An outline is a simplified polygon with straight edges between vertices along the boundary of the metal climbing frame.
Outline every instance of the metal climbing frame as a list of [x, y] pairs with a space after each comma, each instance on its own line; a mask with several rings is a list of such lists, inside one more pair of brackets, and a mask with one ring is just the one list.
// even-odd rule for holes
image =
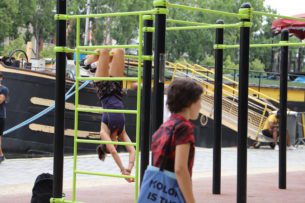
[[[142, 64], [143, 60], [152, 60], [152, 56], [143, 56], [142, 50], [143, 48], [143, 32], [144, 28], [143, 23], [143, 15], [152, 15], [158, 13], [158, 9], [148, 11], [130, 12], [97, 14], [83, 15], [67, 15], [57, 14], [55, 17], [56, 20], [61, 20], [76, 19], [76, 46], [74, 50], [66, 47], [56, 47], [54, 51], [61, 52], [76, 52], [76, 62], [75, 101], [74, 143], [73, 177], [73, 182], [72, 201], [61, 198], [54, 198], [50, 201], [55, 203], [72, 202], [76, 202], [76, 178], [77, 174], [104, 176], [118, 178], [135, 178], [135, 202], [137, 202], [139, 185], [139, 152], [140, 130], [140, 114], [141, 92], [141, 88], [137, 88], [137, 104], [135, 110], [120, 110], [112, 109], [90, 108], [79, 108], [79, 82], [91, 80], [97, 81], [135, 81], [140, 85], [142, 82]], [[99, 144], [111, 144], [127, 146], [135, 146], [136, 150], [135, 175], [129, 175], [111, 174], [78, 170], [77, 167], [77, 149], [78, 143]], [[138, 33], [139, 37], [139, 45], [117, 45], [95, 46], [80, 46], [80, 20], [83, 18], [92, 18], [115, 17], [119, 16], [138, 16], [139, 22], [139, 29]], [[101, 112], [132, 114], [136, 115], [136, 143], [128, 142], [120, 142], [97, 140], [90, 140], [78, 139], [78, 116], [79, 112], [103, 113]], [[138, 58], [138, 77], [80, 77], [80, 53], [92, 54], [96, 54], [98, 53], [92, 50], [103, 48], [133, 48], [138, 50], [138, 56], [134, 56], [126, 55], [126, 58]]]

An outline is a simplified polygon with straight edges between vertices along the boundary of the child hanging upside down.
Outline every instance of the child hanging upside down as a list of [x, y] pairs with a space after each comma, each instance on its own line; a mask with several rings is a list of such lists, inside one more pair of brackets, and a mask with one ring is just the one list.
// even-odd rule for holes
[[[99, 52], [99, 56], [95, 55], [90, 55], [85, 61], [86, 65], [91, 63], [98, 62], [97, 68], [95, 73], [95, 77], [124, 77], [124, 49], [113, 49], [110, 51], [107, 49], [100, 49]], [[109, 141], [114, 141], [131, 142], [129, 137], [125, 130], [125, 118], [124, 114], [120, 113], [102, 113], [100, 135], [102, 140]], [[122, 86], [122, 81], [96, 81], [95, 85], [97, 89], [97, 95], [101, 103], [102, 109], [114, 109], [123, 110], [124, 107], [122, 99], [123, 95]], [[129, 153], [129, 163], [127, 167], [124, 166], [120, 157], [116, 149], [116, 146], [112, 144], [100, 144], [97, 149], [98, 155], [100, 160], [104, 161], [106, 153], [111, 154], [120, 170], [123, 175], [130, 175], [135, 161], [135, 148], [132, 146], [126, 146], [126, 148]], [[133, 182], [133, 179], [125, 179], [129, 182]]]

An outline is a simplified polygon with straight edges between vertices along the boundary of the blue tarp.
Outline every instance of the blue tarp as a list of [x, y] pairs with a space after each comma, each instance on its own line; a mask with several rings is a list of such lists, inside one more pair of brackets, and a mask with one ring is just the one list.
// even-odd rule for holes
[[305, 76], [298, 76], [294, 81], [294, 82], [305, 83]]
[[[84, 59], [86, 56], [86, 54], [80, 54], [80, 60]], [[76, 61], [76, 53], [74, 53], [73, 58], [74, 61]]]

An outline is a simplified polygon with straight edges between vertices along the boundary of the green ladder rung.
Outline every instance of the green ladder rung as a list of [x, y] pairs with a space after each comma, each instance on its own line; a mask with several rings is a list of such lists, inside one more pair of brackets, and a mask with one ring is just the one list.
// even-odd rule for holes
[[99, 46], [78, 46], [77, 45], [76, 50], [79, 49], [94, 50], [98, 49], [113, 48], [138, 48], [141, 46], [137, 45], [101, 45]]
[[96, 172], [82, 171], [76, 170], [75, 173], [78, 174], [88, 175], [103, 176], [108, 177], [123, 178], [130, 178], [134, 179], [136, 178], [135, 176], [125, 175], [121, 175], [111, 174]]
[[50, 203], [84, 203], [82, 202], [76, 201], [66, 200], [63, 198], [51, 198]]
[[137, 114], [137, 110], [124, 110], [110, 109], [94, 108], [77, 108], [77, 110], [81, 112], [96, 113], [116, 113], [133, 114]]
[[86, 81], [90, 80], [97, 81], [138, 81], [138, 77], [76, 77], [77, 80], [82, 81]]
[[81, 139], [77, 139], [75, 140], [79, 143], [95, 144], [111, 144], [115, 145], [128, 146], [136, 146], [136, 143], [131, 142], [127, 142], [113, 141], [97, 140], [93, 140]]

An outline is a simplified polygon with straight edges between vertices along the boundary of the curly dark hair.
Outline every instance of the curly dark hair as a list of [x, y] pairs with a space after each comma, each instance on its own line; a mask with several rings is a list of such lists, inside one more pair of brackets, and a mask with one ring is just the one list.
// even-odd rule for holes
[[190, 79], [175, 79], [169, 86], [167, 92], [167, 105], [171, 113], [177, 113], [182, 111], [183, 109], [188, 107], [192, 105], [193, 103], [197, 102], [203, 92], [203, 88], [198, 84]]

